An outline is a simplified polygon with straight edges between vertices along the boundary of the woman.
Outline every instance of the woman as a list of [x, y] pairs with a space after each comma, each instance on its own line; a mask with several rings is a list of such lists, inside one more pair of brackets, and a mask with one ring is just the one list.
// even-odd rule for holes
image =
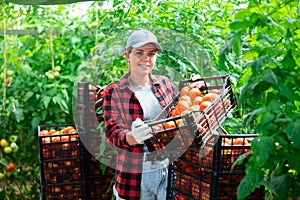
[[154, 34], [147, 30], [135, 30], [130, 36], [127, 41], [125, 56], [129, 64], [129, 71], [120, 80], [108, 85], [104, 91], [104, 99], [103, 106], [107, 140], [118, 152], [117, 156], [116, 173], [114, 189], [114, 193], [117, 199], [128, 199], [132, 200], [139, 199], [147, 200], [160, 199], [166, 199], [167, 173], [168, 159], [164, 158], [149, 156], [149, 152], [143, 142], [153, 136], [148, 126], [144, 121], [154, 119], [172, 99], [175, 89], [175, 85], [166, 77], [151, 74], [156, 62], [157, 52], [161, 52], [162, 48]]

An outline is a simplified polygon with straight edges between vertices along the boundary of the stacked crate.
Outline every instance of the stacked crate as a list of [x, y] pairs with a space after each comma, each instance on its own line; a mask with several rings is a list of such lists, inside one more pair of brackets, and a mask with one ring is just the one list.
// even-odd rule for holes
[[[239, 156], [250, 151], [250, 142], [258, 135], [252, 134], [240, 134], [230, 135], [222, 134], [213, 139], [218, 141], [210, 141], [202, 148], [190, 149], [183, 154], [180, 158], [169, 167], [168, 199], [180, 199], [209, 200], [236, 199], [236, 193], [239, 184], [245, 175], [245, 166], [244, 164], [233, 166], [233, 164]], [[247, 199], [258, 200], [264, 198], [264, 188], [261, 188], [248, 195]]]
[[[167, 199], [182, 200], [207, 200], [236, 199], [236, 193], [238, 185], [245, 175], [244, 166], [237, 166], [232, 169], [233, 164], [239, 156], [250, 151], [250, 143], [257, 135], [237, 135], [219, 134], [220, 131], [226, 132], [221, 126], [228, 115], [236, 106], [233, 93], [230, 82], [230, 78], [228, 75], [202, 78], [197, 81], [203, 81], [203, 85], [200, 89], [203, 94], [213, 93], [216, 89], [220, 94], [212, 100], [211, 104], [203, 110], [191, 110], [178, 116], [164, 117], [162, 113], [167, 113], [167, 110], [175, 111], [176, 109], [180, 93], [165, 108], [161, 114], [154, 120], [147, 122], [154, 136], [145, 142], [150, 151], [157, 154], [159, 152], [166, 153], [172, 163], [169, 167], [169, 172], [167, 192]], [[262, 188], [249, 195], [248, 199], [261, 199], [264, 193]], [[178, 91], [185, 87], [191, 85], [192, 80], [182, 80], [178, 86]]]
[[112, 185], [114, 177], [114, 169], [110, 166], [115, 166], [110, 163], [104, 163], [110, 165], [108, 166], [104, 165], [95, 158], [96, 155], [99, 155], [101, 147], [101, 154], [99, 158], [103, 157], [107, 158], [110, 156], [105, 154], [107, 151], [108, 147], [106, 144], [104, 133], [103, 126], [104, 121], [103, 120], [102, 102], [103, 102], [102, 96], [104, 87], [101, 87], [92, 83], [86, 82], [79, 82], [77, 90], [78, 91], [77, 98], [77, 121], [76, 125], [79, 131], [81, 141], [85, 144], [84, 153], [84, 162], [86, 199], [92, 200], [96, 199], [107, 200], [112, 199]]
[[44, 125], [39, 127], [39, 150], [40, 164], [41, 186], [41, 199], [46, 200], [64, 200], [68, 199], [77, 200], [94, 200], [99, 199], [104, 200], [108, 200], [112, 199], [112, 185], [114, 178], [114, 169], [103, 165], [86, 149], [82, 142], [74, 125], [60, 125], [48, 126]]
[[100, 151], [101, 135], [100, 137], [99, 123], [103, 123], [103, 119], [101, 114], [102, 96], [103, 89], [93, 84], [79, 81], [78, 85], [76, 102], [74, 106], [76, 110], [75, 116], [76, 124], [62, 125], [42, 125], [38, 127], [39, 152], [41, 181], [41, 199], [53, 199], [58, 200], [62, 199], [83, 200], [94, 200], [98, 199], [105, 200], [109, 200], [113, 198], [112, 185], [114, 178], [114, 169], [104, 165], [95, 157]]
[[39, 126], [39, 153], [40, 163], [41, 185], [41, 199], [71, 199], [80, 200], [85, 199], [84, 177], [83, 164], [83, 146], [79, 138], [78, 134], [73, 125], [58, 125], [56, 126]]

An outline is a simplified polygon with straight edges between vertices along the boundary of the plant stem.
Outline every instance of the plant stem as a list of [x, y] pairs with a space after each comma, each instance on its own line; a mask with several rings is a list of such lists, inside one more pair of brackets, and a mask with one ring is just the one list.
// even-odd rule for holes
[[4, 0], [1, 0], [2, 6], [2, 10], [3, 18], [2, 22], [3, 28], [3, 38], [4, 36], [3, 45], [3, 60], [4, 60], [3, 64], [3, 68], [4, 80], [2, 85], [3, 91], [3, 98], [2, 107], [3, 111], [5, 110], [6, 94], [6, 75], [7, 67], [6, 46], [7, 42], [6, 27], [6, 19], [5, 4]]

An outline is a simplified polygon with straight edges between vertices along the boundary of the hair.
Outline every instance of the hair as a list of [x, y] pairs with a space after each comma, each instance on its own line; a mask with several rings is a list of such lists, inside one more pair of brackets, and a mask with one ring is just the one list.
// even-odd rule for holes
[[131, 53], [131, 52], [133, 48], [134, 47], [129, 46], [131, 47], [129, 47], [125, 50], [129, 53]]

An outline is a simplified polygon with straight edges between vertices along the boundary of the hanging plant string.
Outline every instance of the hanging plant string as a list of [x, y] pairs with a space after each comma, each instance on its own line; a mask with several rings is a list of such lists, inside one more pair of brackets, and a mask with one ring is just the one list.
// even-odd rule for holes
[[6, 77], [7, 65], [7, 58], [6, 53], [7, 55], [6, 48], [7, 40], [6, 29], [7, 31], [6, 24], [6, 18], [5, 5], [5, 1], [1, 1], [2, 3], [2, 10], [3, 18], [2, 22], [3, 28], [3, 38], [4, 36], [3, 45], [3, 68], [4, 80], [2, 85], [3, 91], [3, 100], [2, 107], [3, 111], [5, 110], [6, 94], [6, 81], [7, 75]]
[[55, 65], [54, 60], [54, 56], [53, 41], [53, 31], [51, 25], [50, 28], [50, 43], [51, 57], [51, 62], [52, 70], [54, 70], [54, 63]]

